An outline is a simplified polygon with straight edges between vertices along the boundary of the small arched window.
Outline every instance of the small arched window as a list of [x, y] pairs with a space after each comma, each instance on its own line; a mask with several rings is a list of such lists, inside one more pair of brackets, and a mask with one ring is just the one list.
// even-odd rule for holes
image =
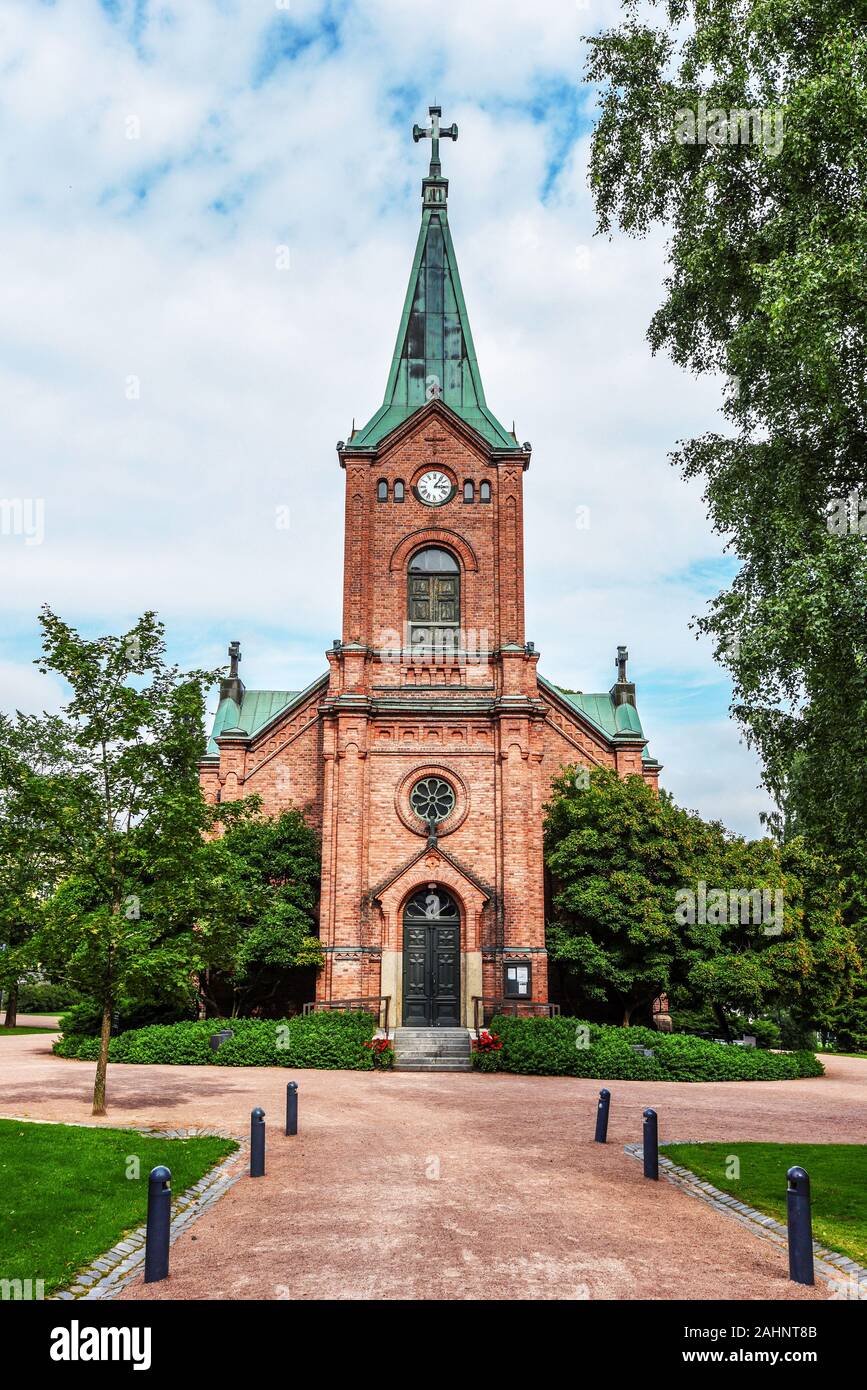
[[463, 501], [466, 503], [472, 503], [475, 499], [475, 492], [474, 483], [470, 480], [466, 480], [463, 486]]
[[388, 501], [388, 484], [386, 480], [380, 479], [377, 485], [377, 499], [380, 503]]
[[483, 481], [480, 485], [480, 493], [479, 500], [483, 503], [491, 503], [491, 484], [487, 481]]
[[405, 501], [405, 485], [403, 480], [396, 480], [393, 489], [393, 498], [394, 502], [401, 503]]

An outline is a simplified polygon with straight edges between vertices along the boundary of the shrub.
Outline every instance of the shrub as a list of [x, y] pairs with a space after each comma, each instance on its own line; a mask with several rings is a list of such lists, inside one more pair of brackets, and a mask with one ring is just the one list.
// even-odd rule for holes
[[[116, 1010], [118, 1033], [141, 1029], [152, 1024], [170, 1024], [189, 1020], [190, 1007], [170, 1004], [144, 1005], [121, 999]], [[102, 1018], [102, 1006], [92, 999], [80, 997], [78, 1002], [64, 1012], [60, 1020], [60, 1026], [63, 1033], [97, 1038], [100, 1034]]]
[[80, 1001], [81, 995], [69, 986], [40, 982], [24, 982], [19, 987], [17, 1007], [19, 1013], [28, 1014], [58, 1013], [69, 1008]]
[[[278, 1021], [249, 1019], [211, 1020], [148, 1026], [121, 1034], [109, 1042], [109, 1060], [114, 1063], [145, 1064], [305, 1067], [309, 1068], [370, 1070], [373, 1065], [371, 1053], [363, 1044], [372, 1037], [376, 1025], [373, 1016], [366, 1013], [322, 1012]], [[53, 1046], [57, 1056], [96, 1061], [99, 1039], [66, 1032]], [[234, 1033], [215, 1053], [210, 1046], [210, 1036], [223, 1028], [231, 1028]]]
[[503, 1043], [498, 1034], [485, 1029], [480, 1029], [478, 1038], [472, 1041], [473, 1063], [476, 1069], [483, 1071], [490, 1072], [499, 1070], [499, 1055], [503, 1047]]
[[736, 1029], [746, 1035], [755, 1037], [757, 1046], [762, 1049], [777, 1048], [781, 1047], [781, 1032], [779, 1027], [773, 1020], [761, 1018], [750, 1020], [746, 1018], [736, 1018]]
[[[479, 1070], [549, 1075], [566, 1075], [605, 1079], [716, 1081], [787, 1079], [824, 1075], [824, 1069], [812, 1052], [775, 1053], [730, 1045], [726, 1046], [685, 1034], [662, 1034], [643, 1027], [622, 1027], [588, 1024], [569, 1018], [497, 1018], [492, 1023], [503, 1044], [500, 1052], [473, 1050], [473, 1065]], [[641, 1048], [653, 1052], [648, 1057]]]
[[364, 1048], [369, 1049], [374, 1069], [385, 1070], [394, 1069], [395, 1057], [394, 1047], [387, 1037], [366, 1040], [363, 1044]]

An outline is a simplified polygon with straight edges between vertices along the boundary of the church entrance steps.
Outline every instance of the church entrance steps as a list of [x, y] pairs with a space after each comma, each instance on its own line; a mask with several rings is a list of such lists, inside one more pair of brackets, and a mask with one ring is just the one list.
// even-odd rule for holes
[[397, 1028], [394, 1033], [395, 1069], [405, 1071], [469, 1071], [471, 1067], [470, 1033], [468, 1029], [454, 1028], [448, 1029], [426, 1028]]

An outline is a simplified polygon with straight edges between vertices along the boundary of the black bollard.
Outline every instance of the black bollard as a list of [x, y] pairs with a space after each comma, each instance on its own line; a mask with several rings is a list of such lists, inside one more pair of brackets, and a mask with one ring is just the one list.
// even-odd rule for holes
[[291, 1080], [287, 1085], [286, 1108], [286, 1120], [285, 1135], [297, 1135], [298, 1131], [298, 1084]]
[[658, 1156], [658, 1123], [656, 1111], [649, 1108], [643, 1111], [643, 1154], [644, 1174], [645, 1178], [657, 1180], [659, 1175]]
[[265, 1112], [258, 1107], [251, 1112], [251, 1137], [250, 1176], [254, 1178], [265, 1176]]
[[599, 1093], [599, 1099], [597, 1108], [595, 1138], [595, 1142], [606, 1144], [610, 1104], [610, 1091], [604, 1087]]
[[793, 1166], [787, 1172], [787, 1198], [789, 1277], [791, 1281], [806, 1285], [814, 1285], [813, 1242], [811, 1216], [810, 1181], [807, 1173], [801, 1166]]
[[149, 1177], [146, 1237], [144, 1283], [159, 1282], [169, 1276], [169, 1247], [171, 1212], [171, 1172], [166, 1166], [157, 1166], [151, 1170]]

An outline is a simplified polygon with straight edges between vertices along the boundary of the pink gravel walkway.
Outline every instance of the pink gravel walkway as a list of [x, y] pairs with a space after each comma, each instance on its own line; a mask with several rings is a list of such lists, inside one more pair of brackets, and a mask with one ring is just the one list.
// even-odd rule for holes
[[[792, 1082], [710, 1084], [614, 1082], [608, 1146], [591, 1142], [599, 1081], [451, 1073], [443, 1076], [250, 1069], [111, 1066], [107, 1125], [218, 1126], [237, 1134], [247, 1131], [251, 1107], [262, 1104], [268, 1116], [268, 1165], [265, 1179], [240, 1181], [172, 1246], [172, 1277], [164, 1285], [131, 1285], [124, 1298], [368, 1299], [823, 1298], [825, 1285], [807, 1291], [787, 1282], [784, 1256], [740, 1225], [663, 1181], [651, 1185], [621, 1145], [641, 1137], [641, 1110], [651, 1104], [660, 1112], [660, 1140], [703, 1139], [866, 1142], [867, 1138], [867, 1059], [826, 1058], [827, 1078]], [[10, 1116], [87, 1121], [94, 1065], [53, 1058], [48, 1038], [32, 1035], [0, 1040], [0, 1112]], [[301, 1134], [292, 1140], [281, 1135], [285, 1085], [290, 1077], [300, 1082]]]

